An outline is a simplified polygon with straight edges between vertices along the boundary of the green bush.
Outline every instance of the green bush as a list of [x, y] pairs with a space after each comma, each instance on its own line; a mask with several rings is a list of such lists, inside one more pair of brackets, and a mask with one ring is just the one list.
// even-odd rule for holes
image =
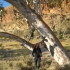
[[61, 39], [63, 38], [63, 35], [61, 34], [57, 36], [60, 40]]
[[51, 0], [52, 3], [54, 7], [57, 6], [61, 6], [62, 0]]
[[57, 36], [60, 40], [61, 39], [63, 38], [63, 34], [61, 30], [63, 29], [59, 28], [57, 32]]

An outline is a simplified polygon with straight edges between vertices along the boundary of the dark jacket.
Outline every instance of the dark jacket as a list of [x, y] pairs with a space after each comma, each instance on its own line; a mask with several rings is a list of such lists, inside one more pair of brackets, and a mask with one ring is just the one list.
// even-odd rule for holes
[[36, 48], [34, 48], [32, 53], [33, 57], [38, 58], [40, 58], [42, 55], [41, 49], [38, 47]]

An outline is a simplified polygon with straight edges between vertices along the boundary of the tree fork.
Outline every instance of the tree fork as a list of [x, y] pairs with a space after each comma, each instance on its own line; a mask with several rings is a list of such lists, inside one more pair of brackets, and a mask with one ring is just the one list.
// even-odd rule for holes
[[[3, 37], [12, 39], [17, 41], [23, 44], [21, 45], [23, 46], [29, 49], [29, 50], [33, 51], [33, 49], [36, 44], [32, 44], [27, 41], [24, 39], [22, 39], [22, 38], [12, 34], [5, 32], [0, 32], [0, 37]], [[41, 47], [40, 45], [40, 47], [42, 51], [43, 52], [47, 50], [48, 49], [44, 46]], [[40, 42], [39, 43], [39, 44], [42, 43], [45, 45], [46, 44], [42, 41]]]
[[4, 0], [14, 5], [22, 14], [23, 15], [30, 21], [32, 26], [36, 29], [37, 29], [41, 36], [42, 36], [46, 39], [44, 41], [47, 47], [51, 54], [58, 63], [60, 65], [64, 66], [69, 64], [70, 62], [69, 56], [66, 50], [65, 50], [60, 42], [55, 35], [48, 26], [37, 13], [33, 12], [31, 8], [27, 7], [29, 6], [23, 1], [25, 0]]

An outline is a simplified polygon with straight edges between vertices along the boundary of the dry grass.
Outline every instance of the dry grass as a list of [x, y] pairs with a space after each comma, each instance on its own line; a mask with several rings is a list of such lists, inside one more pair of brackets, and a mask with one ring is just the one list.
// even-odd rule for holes
[[61, 42], [63, 46], [66, 50], [70, 50], [70, 40], [66, 42], [66, 41]]
[[[20, 47], [22, 47], [21, 44], [15, 41], [13, 43], [13, 39], [10, 44], [10, 41], [7, 41], [7, 43], [4, 41], [3, 40], [0, 44], [0, 51], [3, 51], [1, 52], [0, 53], [0, 70], [34, 70], [34, 61], [30, 51], [28, 49], [22, 48]], [[41, 66], [39, 70], [70, 70], [70, 66], [65, 67], [67, 68], [60, 67], [52, 57], [48, 54], [47, 55], [43, 54], [46, 55], [42, 57]], [[68, 42], [62, 42], [62, 43], [65, 47], [70, 46], [70, 43]], [[11, 47], [11, 49], [13, 51], [13, 55], [12, 55], [8, 52], [10, 49], [8, 50], [9, 47]], [[35, 41], [31, 40], [31, 42], [37, 41], [36, 42], [40, 41], [41, 40], [36, 41], [36, 39], [33, 40]], [[3, 54], [4, 52], [5, 50], [7, 53], [7, 57], [6, 54]], [[12, 48], [13, 47], [17, 48], [16, 49]], [[9, 53], [10, 55], [8, 55]], [[8, 48], [7, 47], [8, 45]], [[31, 54], [28, 54], [29, 53]]]
[[[3, 59], [5, 60], [0, 60], [0, 70], [34, 70], [34, 61], [31, 55], [27, 55], [23, 56], [20, 56], [13, 59], [11, 56], [12, 60], [9, 59], [11, 58], [6, 58], [9, 60]], [[51, 57], [50, 56], [44, 57], [46, 58], [43, 57], [41, 62], [41, 66], [39, 70], [70, 70], [70, 67], [63, 68], [58, 65], [55, 61], [56, 60], [51, 59]]]

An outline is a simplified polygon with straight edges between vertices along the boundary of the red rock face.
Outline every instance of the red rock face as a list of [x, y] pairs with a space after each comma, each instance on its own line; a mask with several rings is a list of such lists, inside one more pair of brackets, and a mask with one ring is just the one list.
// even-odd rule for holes
[[[66, 14], [66, 12], [68, 13], [70, 13], [70, 2], [67, 3], [65, 1], [62, 2], [62, 5], [61, 5], [63, 9], [61, 9], [61, 7], [54, 7], [54, 8], [50, 8], [47, 6], [47, 4], [44, 4], [43, 3], [39, 5], [41, 6], [42, 9], [43, 19], [48, 25], [52, 29], [53, 27], [52, 26], [56, 26], [57, 29], [59, 22], [58, 22], [60, 20], [60, 16], [61, 14]], [[4, 26], [5, 29], [13, 29], [13, 28], [22, 29], [23, 30], [23, 29], [25, 30], [26, 29], [28, 28], [28, 25], [26, 23], [27, 23], [26, 18], [21, 18], [22, 15], [20, 13], [15, 7], [11, 6], [4, 8], [5, 11], [4, 16], [2, 17], [2, 23], [4, 23], [4, 25], [6, 25], [6, 26]], [[55, 15], [55, 16], [51, 17], [52, 15]], [[33, 5], [31, 7], [33, 7]], [[65, 11], [67, 11], [65, 12]], [[58, 15], [58, 14], [60, 14]], [[53, 25], [52, 24], [53, 23]], [[66, 7], [66, 8], [65, 8]], [[54, 18], [53, 18], [54, 17]]]
[[[40, 5], [42, 9], [42, 13], [43, 15], [48, 14], [61, 14], [67, 12], [65, 13], [69, 13], [70, 11], [70, 4], [69, 0], [63, 0], [62, 4], [61, 4], [61, 7], [59, 7], [58, 6], [53, 8], [49, 8], [49, 6], [48, 5], [43, 3], [44, 1], [47, 2], [49, 0], [42, 0], [42, 4], [40, 4]], [[3, 17], [2, 20], [3, 18], [2, 22], [5, 22], [3, 23], [8, 22], [6, 23], [14, 21], [16, 19], [13, 17], [18, 17], [19, 13], [17, 9], [15, 7], [11, 6], [10, 6], [8, 7], [7, 7], [4, 9], [6, 12]], [[62, 7], [63, 8], [63, 12], [61, 8]], [[50, 6], [52, 3], [49, 3]], [[33, 6], [33, 5], [32, 4], [32, 6]], [[15, 10], [15, 11], [14, 12], [14, 10]]]
[[5, 22], [8, 23], [13, 21], [14, 15], [13, 6], [8, 6], [10, 7], [7, 7], [3, 10], [6, 11], [4, 14], [2, 22], [5, 23]]

